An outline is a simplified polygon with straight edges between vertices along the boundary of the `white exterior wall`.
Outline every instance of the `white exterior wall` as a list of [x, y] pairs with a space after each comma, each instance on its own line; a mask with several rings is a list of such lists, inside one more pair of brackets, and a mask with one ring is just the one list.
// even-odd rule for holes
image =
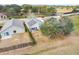
[[[2, 39], [4, 39], [11, 38], [13, 34], [16, 34], [13, 32], [15, 29], [16, 33], [21, 33], [25, 32], [24, 28], [16, 27], [17, 26], [13, 26], [7, 29], [2, 32], [1, 33]], [[8, 32], [9, 34], [9, 36], [6, 36], [5, 33]]]
[[29, 22], [25, 21], [25, 23], [31, 32], [32, 31], [36, 31], [31, 29], [31, 28], [35, 28], [36, 27], [38, 29], [40, 29], [40, 25], [44, 22], [38, 22], [35, 24], [31, 26], [30, 27], [27, 23]]
[[5, 15], [1, 15], [0, 18], [0, 20], [4, 20], [7, 19], [7, 16]]
[[34, 32], [32, 31], [36, 31], [37, 30], [33, 30], [31, 29], [36, 27], [39, 31], [40, 27], [40, 25], [43, 23], [37, 23], [35, 24], [29, 28], [30, 30], [30, 31]]
[[35, 24], [29, 28], [32, 28], [37, 27], [37, 29], [40, 29], [39, 25], [40, 26], [37, 22], [36, 24]]

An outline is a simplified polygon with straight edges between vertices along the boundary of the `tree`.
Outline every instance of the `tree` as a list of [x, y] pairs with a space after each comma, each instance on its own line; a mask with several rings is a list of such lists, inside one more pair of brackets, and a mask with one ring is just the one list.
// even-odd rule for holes
[[20, 7], [22, 7], [22, 11], [23, 13], [27, 13], [29, 10], [30, 9], [33, 7], [30, 5], [24, 4]]
[[52, 6], [48, 7], [48, 12], [52, 12], [55, 13], [56, 11], [57, 10], [53, 7]]
[[31, 10], [32, 8], [32, 12], [38, 13], [36, 12], [38, 12], [38, 6], [32, 6]]
[[50, 20], [41, 25], [41, 29], [42, 33], [50, 38], [52, 37], [56, 38], [54, 37], [60, 32], [60, 28], [59, 27], [60, 23], [55, 20], [57, 19], [51, 18]]
[[19, 16], [21, 9], [21, 7], [20, 6], [15, 4], [10, 4], [12, 5], [4, 5], [3, 10], [9, 17], [12, 17]]
[[3, 5], [0, 5], [0, 12], [3, 12]]
[[9, 16], [15, 16], [15, 12], [17, 12], [13, 9], [15, 8], [10, 8], [6, 9], [6, 10]]
[[71, 19], [66, 16], [64, 17], [62, 17], [61, 22], [60, 20], [63, 31], [62, 29], [63, 32], [65, 36], [66, 35], [70, 34], [73, 30], [73, 24], [71, 20]]
[[70, 34], [73, 29], [73, 25], [71, 21], [68, 17], [64, 17], [58, 20], [54, 18], [49, 19], [48, 21], [43, 24], [42, 24], [40, 28], [41, 28], [41, 31], [42, 33], [50, 38], [54, 37], [52, 38], [54, 38], [58, 36], [59, 35], [66, 35]]
[[21, 8], [21, 6], [15, 4], [11, 4], [10, 7], [11, 8], [12, 8], [16, 11], [14, 12], [18, 14], [19, 12], [20, 14]]
[[51, 6], [50, 5], [47, 9], [47, 13], [51, 15], [53, 15], [57, 12], [55, 8]]
[[10, 8], [10, 5], [4, 5], [3, 10], [5, 12], [7, 12], [7, 9]]
[[47, 6], [40, 6], [41, 8], [41, 13], [47, 13]]

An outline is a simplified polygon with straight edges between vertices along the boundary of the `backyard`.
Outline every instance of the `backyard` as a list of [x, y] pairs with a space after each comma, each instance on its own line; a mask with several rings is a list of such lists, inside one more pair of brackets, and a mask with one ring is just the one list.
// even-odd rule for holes
[[[52, 39], [52, 40], [43, 35], [40, 31], [37, 31], [32, 33], [34, 38], [35, 38], [35, 39], [37, 43], [36, 45], [28, 47], [21, 48], [13, 50], [8, 51], [1, 53], [0, 54], [20, 54], [29, 55], [27, 54], [36, 55], [40, 55], [38, 54], [43, 55], [41, 54], [46, 55], [44, 54], [48, 55], [52, 54], [50, 55], [55, 54], [53, 55], [57, 54], [55, 55], [60, 54], [79, 54], [79, 30], [78, 32], [79, 28], [79, 15], [74, 15], [76, 16], [68, 16], [72, 19], [74, 26], [74, 31], [69, 35], [65, 37], [61, 38]], [[27, 36], [23, 34], [19, 34], [21, 35], [17, 37], [16, 35], [15, 38], [16, 39], [17, 38], [21, 40], [16, 40], [16, 43], [14, 43], [15, 45], [18, 41], [18, 43], [23, 42], [27, 42], [27, 40], [29, 37], [30, 36], [27, 37]], [[13, 41], [11, 40], [9, 41], [13, 42], [15, 40], [13, 39]], [[6, 45], [5, 43], [4, 47]], [[9, 42], [8, 45], [10, 44]]]
[[[65, 40], [60, 42], [66, 43], [65, 46], [60, 46], [54, 49], [52, 48], [49, 49], [44, 51], [41, 51], [38, 53], [35, 54], [79, 54], [79, 15], [74, 15], [76, 16], [70, 16], [71, 20], [72, 19], [74, 26], [74, 31], [70, 34], [72, 35], [70, 35], [64, 39]], [[59, 44], [59, 43], [58, 42], [58, 44]], [[70, 43], [70, 44], [69, 45], [69, 43]]]

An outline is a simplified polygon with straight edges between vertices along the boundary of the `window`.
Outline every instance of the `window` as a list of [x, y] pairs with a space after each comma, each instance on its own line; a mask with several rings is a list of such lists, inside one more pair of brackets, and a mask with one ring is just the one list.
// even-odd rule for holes
[[0, 38], [2, 38], [1, 34], [0, 33]]
[[16, 30], [14, 30], [13, 33], [16, 33]]
[[0, 17], [3, 18], [3, 16]]
[[10, 33], [6, 32], [6, 36], [10, 35], [8, 34]]
[[28, 22], [28, 25], [31, 26], [37, 23], [35, 20], [32, 20]]
[[35, 28], [30, 28], [33, 30], [37, 30], [37, 27], [33, 27]]
[[6, 16], [2, 17], [5, 19], [6, 19]]

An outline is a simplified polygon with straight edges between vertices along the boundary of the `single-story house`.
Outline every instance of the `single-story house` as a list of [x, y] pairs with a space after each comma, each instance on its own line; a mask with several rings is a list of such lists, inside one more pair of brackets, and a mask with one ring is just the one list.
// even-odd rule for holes
[[45, 22], [41, 19], [43, 18], [30, 18], [32, 19], [27, 19], [23, 20], [15, 19], [8, 20], [3, 26], [0, 31], [0, 35], [1, 39], [6, 39], [11, 38], [14, 34], [18, 33], [22, 33], [25, 32], [25, 28], [23, 24], [25, 21], [25, 23], [31, 32], [36, 31], [39, 29], [40, 29], [40, 25]]
[[35, 31], [39, 29], [40, 29], [40, 25], [45, 22], [43, 20], [42, 18], [30, 18], [32, 19], [24, 20], [24, 21], [27, 26], [31, 32]]
[[0, 13], [0, 20], [4, 20], [7, 19], [7, 15], [3, 13]]
[[16, 20], [13, 19], [12, 20], [8, 20], [1, 29], [0, 31], [0, 35], [1, 39], [4, 39], [11, 38], [13, 34], [20, 33], [21, 33], [25, 32], [23, 22], [22, 20], [18, 20], [14, 19]]
[[9, 20], [6, 14], [4, 13], [0, 13], [0, 26], [4, 26], [2, 25], [5, 24], [6, 21]]

